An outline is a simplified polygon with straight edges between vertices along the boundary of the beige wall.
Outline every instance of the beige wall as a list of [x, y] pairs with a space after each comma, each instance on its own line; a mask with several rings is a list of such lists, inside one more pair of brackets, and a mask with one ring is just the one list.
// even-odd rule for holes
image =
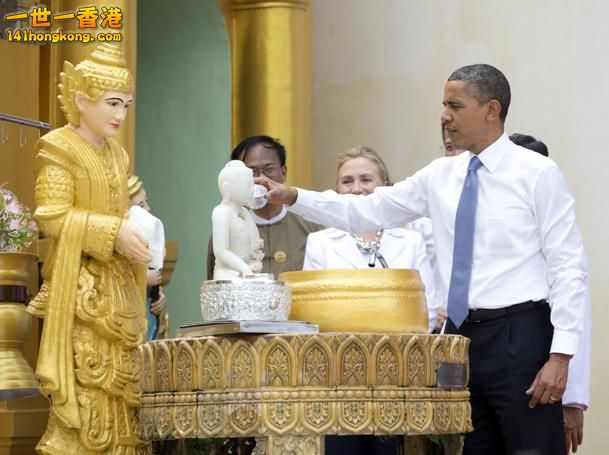
[[609, 203], [602, 190], [602, 185], [609, 181], [609, 168], [606, 157], [607, 111], [609, 104], [609, 29], [606, 25], [609, 5], [605, 0], [574, 2], [564, 0], [462, 1], [352, 0], [313, 0], [313, 163], [314, 186], [319, 189], [334, 186], [336, 154], [347, 147], [366, 144], [376, 148], [386, 160], [395, 181], [408, 176], [438, 155], [441, 142], [439, 121], [444, 82], [453, 69], [467, 64], [485, 62], [501, 68], [511, 82], [513, 96], [506, 131], [531, 133], [546, 142], [553, 158], [563, 170], [577, 201], [577, 213], [590, 260], [594, 331], [592, 405], [586, 416], [584, 454], [606, 453], [604, 409], [609, 405], [609, 364], [603, 327], [609, 326], [609, 278], [606, 267], [609, 238]]

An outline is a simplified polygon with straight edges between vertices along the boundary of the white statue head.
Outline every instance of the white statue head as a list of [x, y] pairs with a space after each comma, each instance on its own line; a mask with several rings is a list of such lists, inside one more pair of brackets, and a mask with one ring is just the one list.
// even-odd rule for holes
[[254, 186], [253, 173], [251, 169], [247, 168], [243, 162], [238, 160], [233, 160], [228, 162], [218, 175], [218, 184], [219, 190], [222, 195], [222, 203], [232, 202], [242, 206], [248, 206], [251, 202]]

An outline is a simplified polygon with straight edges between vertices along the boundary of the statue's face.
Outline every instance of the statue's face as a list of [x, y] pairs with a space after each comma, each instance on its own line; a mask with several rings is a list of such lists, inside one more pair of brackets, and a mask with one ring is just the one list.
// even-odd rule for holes
[[120, 127], [126, 116], [127, 110], [133, 101], [133, 97], [131, 93], [107, 90], [98, 101], [92, 102], [85, 99], [81, 94], [77, 95], [77, 103], [80, 113], [80, 125], [83, 135], [94, 142], [104, 141], [103, 139], [116, 136]]
[[253, 194], [254, 184], [253, 175], [251, 169], [245, 168], [241, 169], [233, 182], [231, 182], [231, 194], [234, 200], [241, 205], [249, 205]]
[[228, 163], [220, 172], [218, 179], [219, 188], [224, 200], [228, 200], [240, 206], [249, 206], [252, 200], [254, 187], [254, 181], [252, 169], [247, 168], [243, 162], [238, 160], [233, 160]]

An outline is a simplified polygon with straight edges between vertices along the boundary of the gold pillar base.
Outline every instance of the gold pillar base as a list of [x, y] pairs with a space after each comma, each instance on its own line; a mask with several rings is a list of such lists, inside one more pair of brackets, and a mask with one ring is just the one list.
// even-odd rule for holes
[[20, 350], [29, 331], [31, 324], [31, 316], [25, 312], [25, 306], [21, 303], [8, 303], [0, 302], [0, 400], [10, 400], [31, 397], [40, 393], [39, 384], [30, 365], [24, 358]]
[[27, 300], [26, 284], [28, 266], [36, 260], [36, 256], [24, 253], [0, 253], [0, 286], [3, 293], [3, 298], [9, 301], [0, 301], [0, 400], [9, 400], [34, 396], [39, 393], [39, 384], [30, 365], [25, 359], [21, 351], [31, 325], [31, 316], [25, 312], [25, 304]]
[[41, 395], [31, 398], [0, 402], [0, 455], [31, 455], [36, 453], [35, 448], [46, 428], [49, 412], [47, 399]]

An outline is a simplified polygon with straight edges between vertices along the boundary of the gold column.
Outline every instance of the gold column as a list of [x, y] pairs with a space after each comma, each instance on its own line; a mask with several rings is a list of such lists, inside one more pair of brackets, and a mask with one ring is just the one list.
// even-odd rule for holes
[[[135, 79], [136, 73], [136, 60], [137, 38], [136, 30], [137, 12], [137, 2], [132, 0], [115, 0], [111, 2], [104, 0], [94, 0], [84, 3], [80, 0], [51, 0], [50, 10], [54, 13], [75, 11], [82, 6], [95, 6], [101, 12], [101, 6], [115, 6], [120, 8], [122, 12], [122, 29], [77, 29], [77, 20], [64, 22], [60, 24], [66, 32], [86, 32], [90, 30], [93, 34], [100, 31], [122, 33], [122, 39], [128, 67]], [[48, 101], [49, 122], [55, 128], [66, 124], [65, 116], [61, 110], [57, 96], [58, 75], [63, 69], [63, 63], [66, 59], [75, 65], [89, 56], [98, 43], [94, 41], [89, 43], [63, 43], [59, 45], [54, 44], [46, 46], [42, 58], [43, 62], [48, 60], [48, 84], [41, 85], [41, 106], [46, 104], [45, 96]], [[122, 125], [117, 138], [129, 154], [131, 171], [134, 167], [135, 155], [135, 109], [132, 108]], [[134, 99], [137, 103], [137, 95]]]
[[308, 187], [312, 182], [311, 167], [311, 63], [310, 0], [225, 0], [222, 4], [228, 29], [231, 48], [232, 90], [232, 141], [234, 146], [248, 135], [267, 134], [280, 139], [288, 151], [288, 181], [292, 184]]

